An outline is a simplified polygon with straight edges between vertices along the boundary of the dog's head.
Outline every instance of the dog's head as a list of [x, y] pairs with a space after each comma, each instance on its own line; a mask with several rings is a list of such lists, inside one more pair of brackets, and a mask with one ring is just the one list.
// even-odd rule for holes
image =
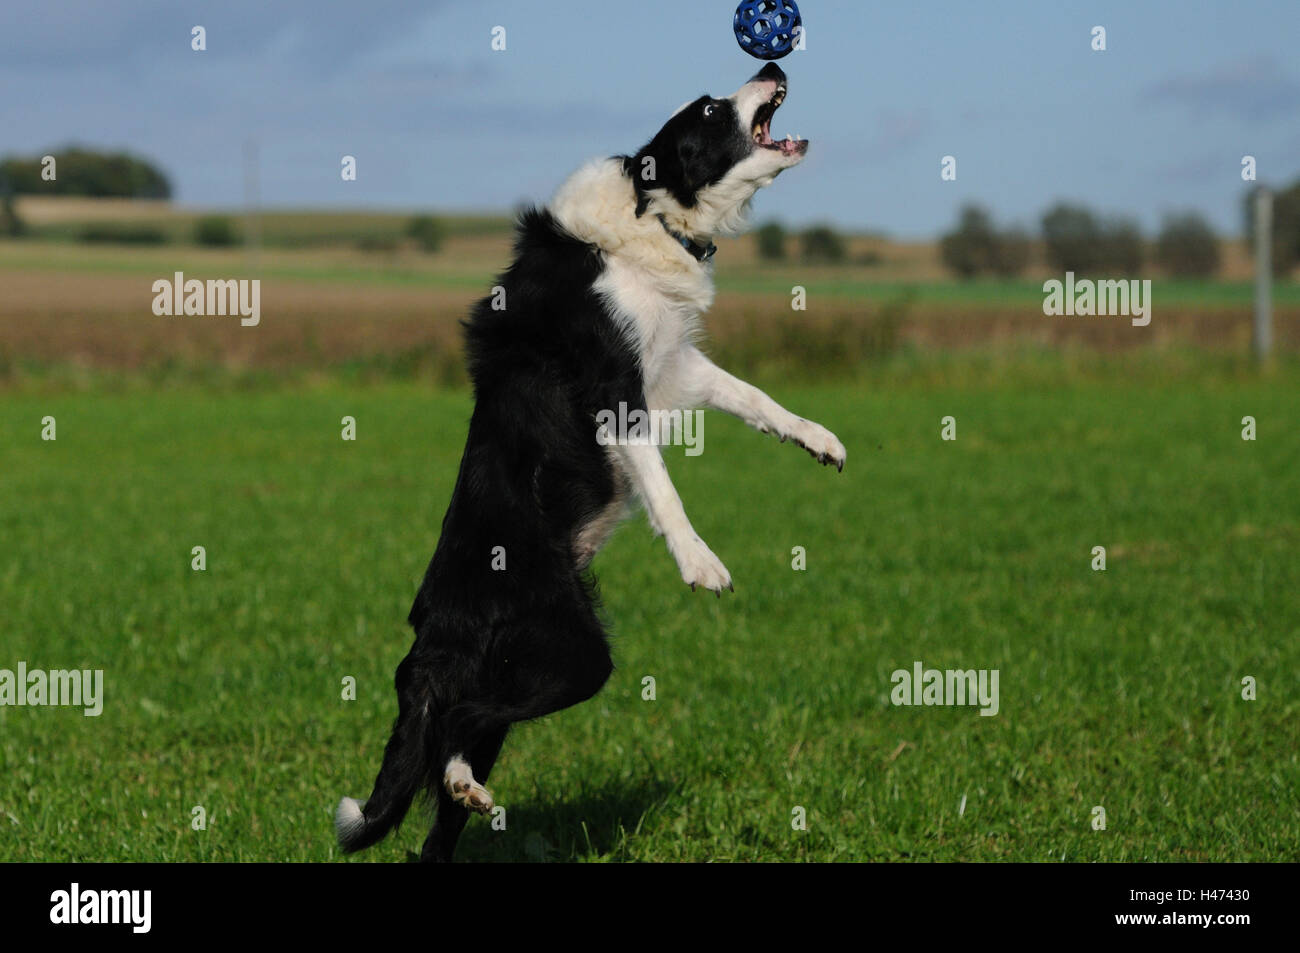
[[720, 99], [705, 95], [679, 108], [656, 135], [635, 156], [625, 159], [625, 169], [632, 179], [637, 199], [636, 214], [660, 214], [674, 227], [693, 237], [736, 232], [743, 224], [749, 203], [757, 190], [770, 184], [780, 172], [800, 162], [807, 152], [808, 140], [772, 138], [770, 123], [787, 92], [787, 76], [771, 62], [730, 97]]

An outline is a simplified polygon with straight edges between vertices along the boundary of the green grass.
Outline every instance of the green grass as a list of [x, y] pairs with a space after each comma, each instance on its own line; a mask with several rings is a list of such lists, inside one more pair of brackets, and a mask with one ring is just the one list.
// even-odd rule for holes
[[[855, 266], [806, 266], [794, 261], [759, 266], [719, 262], [716, 284], [720, 292], [788, 296], [793, 285], [803, 285], [809, 296], [845, 302], [907, 299], [915, 305], [968, 310], [1017, 306], [1041, 308], [1044, 299], [1043, 282], [1037, 279], [909, 280], [874, 277]], [[12, 240], [0, 243], [0, 271], [128, 275], [155, 278], [180, 271], [204, 275], [219, 267], [248, 267], [243, 247], [212, 249], [189, 246], [93, 246]], [[320, 259], [269, 255], [259, 263], [257, 273], [261, 278], [381, 286], [414, 286], [486, 293], [505, 264], [504, 260], [465, 264], [440, 253], [402, 259], [386, 253]], [[1156, 315], [1167, 308], [1249, 308], [1254, 300], [1253, 282], [1210, 279], [1156, 278], [1152, 279], [1152, 300]], [[468, 235], [491, 234], [506, 228], [506, 220], [449, 219], [448, 234]], [[1273, 283], [1273, 302], [1278, 307], [1300, 306], [1300, 282], [1279, 279]], [[401, 232], [382, 221], [370, 230], [359, 225], [347, 234], [360, 239], [400, 238]], [[340, 225], [321, 224], [322, 246], [342, 242], [338, 231], [354, 220], [340, 214]], [[294, 242], [288, 225], [277, 225], [283, 240], [270, 245], [269, 252], [306, 247], [309, 242]]]
[[[11, 242], [1, 244], [0, 271], [61, 274], [132, 275], [154, 279], [171, 276], [176, 271], [188, 272], [192, 276], [212, 274], [216, 269], [248, 268], [243, 248], [223, 248], [123, 246], [112, 247], [56, 246]], [[371, 257], [352, 255], [353, 263], [305, 258], [260, 261], [255, 273], [262, 278], [337, 284], [421, 287], [479, 291], [486, 295], [494, 278], [488, 270], [478, 271], [434, 254], [419, 257], [415, 263], [397, 263], [388, 254], [378, 253]], [[51, 247], [64, 249], [62, 253], [51, 253]]]
[[[770, 388], [780, 400], [836, 430], [850, 450], [844, 474], [822, 469], [801, 452], [709, 413], [702, 457], [667, 456], [694, 525], [733, 572], [736, 594], [691, 593], [641, 519], [624, 527], [597, 562], [619, 667], [602, 694], [582, 706], [514, 730], [490, 785], [507, 811], [506, 832], [473, 819], [461, 845], [461, 859], [704, 860], [1294, 860], [1300, 857], [1300, 700], [1299, 372], [1292, 363], [1265, 380], [1215, 368], [1165, 377], [1123, 364], [1091, 374], [956, 374], [948, 385], [865, 377], [852, 384]], [[403, 621], [450, 492], [470, 407], [469, 397], [404, 383], [360, 388], [338, 381], [306, 388], [13, 392], [0, 396], [0, 668], [104, 668], [107, 700], [98, 719], [68, 709], [0, 708], [0, 860], [336, 860], [330, 816], [340, 794], [367, 795], [395, 709], [391, 673], [410, 643]], [[890, 673], [918, 660], [933, 668], [999, 668], [1001, 713], [890, 705]], [[404, 860], [425, 833], [418, 815], [361, 860]], [[1107, 571], [1089, 570], [1092, 546], [1109, 547]], [[357, 417], [359, 440], [339, 440], [342, 415]], [[957, 417], [957, 442], [939, 440], [941, 416]], [[1242, 442], [1239, 419], [1255, 415], [1260, 439]], [[57, 442], [38, 439], [42, 416], [57, 417]], [[207, 547], [207, 572], [190, 571], [192, 546]], [[1240, 699], [1244, 675], [1258, 678], [1258, 701]], [[807, 571], [791, 570], [791, 547], [807, 547]], [[791, 830], [793, 807], [807, 808], [808, 832]], [[357, 678], [357, 701], [340, 700], [341, 679]], [[208, 830], [190, 830], [193, 806], [207, 809]], [[1089, 828], [1093, 805], [1106, 808], [1107, 831]], [[644, 676], [657, 679], [657, 701], [640, 700]]]
[[[806, 287], [809, 294], [839, 299], [891, 299], [907, 294], [917, 303], [961, 308], [998, 307], [1016, 304], [1041, 306], [1044, 300], [1043, 279], [999, 279], [910, 281], [899, 279], [864, 278], [850, 266], [843, 270], [822, 266], [807, 268], [792, 262], [764, 270], [739, 268], [721, 272], [717, 284], [720, 291], [761, 293], [789, 296], [792, 277]], [[1207, 308], [1249, 307], [1253, 300], [1253, 282], [1156, 277], [1152, 279], [1151, 297], [1156, 309], [1192, 306]], [[1273, 300], [1276, 305], [1300, 304], [1300, 282], [1278, 280], [1273, 283]], [[1103, 275], [1116, 280], [1121, 276]]]

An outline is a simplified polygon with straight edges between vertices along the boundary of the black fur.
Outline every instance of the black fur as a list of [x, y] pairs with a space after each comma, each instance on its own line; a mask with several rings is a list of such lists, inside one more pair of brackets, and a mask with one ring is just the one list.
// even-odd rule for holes
[[[437, 798], [437, 817], [422, 851], [422, 860], [449, 861], [468, 813], [444, 792], [441, 774], [449, 758], [463, 753], [479, 783], [485, 782], [510, 724], [555, 712], [593, 696], [611, 675], [612, 663], [590, 576], [580, 569], [572, 546], [577, 529], [614, 499], [615, 475], [596, 437], [596, 412], [627, 402], [629, 408], [645, 407], [638, 361], [591, 288], [603, 267], [599, 251], [566, 233], [546, 211], [529, 210], [519, 222], [514, 263], [500, 279], [507, 307], [493, 311], [491, 297], [479, 301], [466, 325], [467, 352], [476, 401], [462, 463], [437, 547], [409, 615], [416, 641], [395, 675], [400, 710], [373, 791], [364, 808], [365, 825], [342, 845], [349, 852], [375, 843], [402, 820], [416, 795], [426, 789]], [[506, 570], [492, 569], [493, 549], [504, 547]]]
[[[637, 195], [636, 215], [642, 215], [649, 201], [648, 191], [658, 188], [665, 189], [683, 208], [693, 208], [700, 190], [721, 180], [730, 169], [753, 151], [753, 145], [747, 130], [740, 128], [734, 104], [728, 99], [717, 99], [705, 94], [681, 110], [635, 155], [624, 160], [624, 171], [631, 176]], [[769, 63], [753, 77], [783, 82], [786, 76], [775, 64]]]
[[642, 215], [649, 201], [647, 193], [656, 188], [664, 189], [685, 208], [694, 207], [697, 193], [706, 186], [717, 182], [738, 162], [752, 151], [752, 143], [740, 130], [734, 105], [727, 99], [714, 99], [706, 94], [681, 110], [635, 156], [625, 159], [624, 168], [632, 177], [637, 193], [636, 215]]

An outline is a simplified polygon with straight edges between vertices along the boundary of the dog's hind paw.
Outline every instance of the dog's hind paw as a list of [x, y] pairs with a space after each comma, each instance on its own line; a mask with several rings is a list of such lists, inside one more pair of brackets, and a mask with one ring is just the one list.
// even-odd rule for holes
[[474, 779], [470, 766], [460, 755], [449, 760], [444, 776], [444, 786], [454, 801], [469, 810], [484, 815], [490, 814], [496, 804], [491, 793]]

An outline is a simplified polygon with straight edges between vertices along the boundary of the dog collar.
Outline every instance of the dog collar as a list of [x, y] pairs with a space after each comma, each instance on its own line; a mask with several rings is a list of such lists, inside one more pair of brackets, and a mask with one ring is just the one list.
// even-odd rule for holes
[[717, 246], [711, 241], [706, 245], [701, 245], [688, 237], [672, 229], [667, 223], [663, 215], [659, 213], [657, 217], [665, 231], [680, 244], [693, 257], [702, 263], [709, 260], [717, 250]]

